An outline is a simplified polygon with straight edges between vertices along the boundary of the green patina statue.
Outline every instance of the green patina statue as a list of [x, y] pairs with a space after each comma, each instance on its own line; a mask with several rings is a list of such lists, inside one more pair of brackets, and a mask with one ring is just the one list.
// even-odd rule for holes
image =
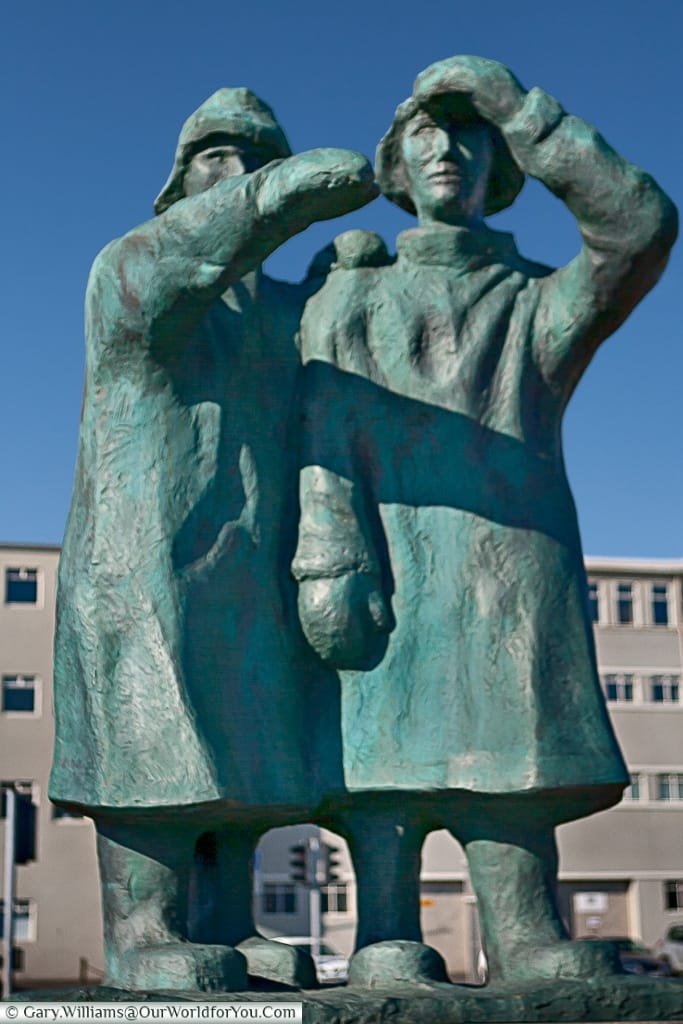
[[[562, 413], [595, 350], [657, 281], [676, 233], [676, 211], [651, 178], [619, 157], [596, 132], [539, 89], [525, 90], [502, 64], [458, 56], [423, 71], [378, 149], [377, 178], [387, 197], [418, 216], [420, 226], [399, 236], [396, 258], [372, 232], [347, 232], [320, 255], [301, 286], [272, 281], [259, 270], [265, 257], [308, 224], [361, 207], [378, 193], [367, 160], [347, 150], [317, 150], [294, 157], [270, 109], [247, 90], [219, 90], [184, 124], [171, 177], [156, 202], [157, 217], [108, 246], [95, 262], [88, 289], [86, 388], [75, 491], [61, 560], [55, 674], [57, 736], [50, 797], [93, 817], [97, 826], [104, 909], [107, 981], [123, 989], [245, 989], [249, 974], [304, 987], [314, 984], [311, 958], [254, 936], [248, 862], [258, 835], [273, 825], [315, 820], [347, 836], [357, 873], [359, 926], [350, 980], [359, 987], [422, 982], [454, 1001], [439, 955], [421, 943], [418, 888], [421, 844], [429, 830], [448, 827], [466, 849], [492, 978], [520, 987], [533, 980], [608, 977], [618, 969], [610, 945], [568, 941], [554, 902], [557, 824], [616, 804], [628, 778], [599, 691], [575, 510], [564, 470], [561, 442]], [[513, 203], [527, 173], [543, 181], [577, 217], [585, 245], [569, 266], [555, 270], [520, 257], [511, 236], [488, 229], [483, 218]]]
[[[346, 800], [328, 802], [326, 821], [346, 836], [354, 855], [358, 890], [359, 946], [350, 977], [359, 981], [443, 975], [443, 965], [420, 944], [418, 883], [421, 845], [428, 830], [446, 827], [465, 846], [492, 977], [519, 983], [533, 978], [584, 977], [615, 970], [615, 951], [604, 944], [569, 942], [552, 898], [557, 866], [554, 826], [617, 804], [628, 778], [599, 689], [576, 512], [564, 469], [560, 428], [567, 402], [600, 343], [614, 331], [660, 276], [676, 233], [676, 210], [650, 177], [618, 156], [594, 130], [537, 87], [527, 92], [504, 66], [478, 57], [454, 57], [424, 70], [377, 150], [377, 178], [386, 196], [418, 217], [419, 227], [399, 235], [396, 259], [389, 258], [381, 238], [367, 232], [351, 231], [336, 239], [336, 261], [326, 283], [307, 303], [300, 332], [306, 379], [300, 534], [294, 565], [302, 626], [314, 650], [340, 673]], [[522, 258], [511, 236], [489, 229], [483, 218], [511, 204], [526, 173], [542, 181], [576, 216], [583, 240], [580, 255], [558, 271]]]
[[[95, 262], [88, 286], [86, 384], [75, 490], [61, 559], [55, 663], [56, 748], [50, 798], [91, 815], [96, 822], [104, 904], [107, 979], [122, 988], [246, 987], [245, 958], [230, 947], [253, 936], [249, 860], [260, 833], [277, 824], [309, 820], [322, 794], [340, 787], [338, 681], [307, 646], [297, 621], [295, 584], [288, 571], [296, 541], [297, 455], [292, 428], [299, 361], [294, 336], [313, 280], [300, 287], [271, 280], [258, 269], [266, 256], [310, 223], [354, 210], [378, 194], [371, 167], [361, 154], [328, 148], [293, 156], [271, 110], [246, 89], [221, 89], [184, 124], [171, 177], [155, 203], [158, 216], [107, 246]], [[246, 958], [277, 959], [276, 976], [303, 983], [313, 981], [313, 963], [280, 943], [264, 950], [252, 937]]]

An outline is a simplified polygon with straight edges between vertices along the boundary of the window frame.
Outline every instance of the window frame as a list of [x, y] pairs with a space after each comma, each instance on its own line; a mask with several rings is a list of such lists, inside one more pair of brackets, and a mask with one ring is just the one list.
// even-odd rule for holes
[[[674, 805], [683, 804], [683, 769], [678, 770], [660, 771], [653, 773], [653, 800], [659, 805]], [[660, 795], [665, 779], [668, 789], [669, 795], [665, 797]]]
[[[681, 706], [681, 676], [676, 673], [668, 673], [658, 672], [652, 673], [645, 677], [647, 688], [647, 703], [656, 707], [669, 706]], [[657, 700], [653, 695], [655, 687], [661, 687], [662, 693], [662, 700]]]
[[[321, 887], [321, 913], [337, 915], [346, 915], [350, 913], [350, 892], [348, 883], [345, 881], [336, 881], [327, 884]], [[343, 907], [339, 908], [340, 898], [344, 905]]]
[[[295, 916], [299, 911], [299, 898], [296, 884], [291, 882], [262, 882], [260, 894], [260, 913], [264, 916], [274, 916], [278, 915]], [[267, 903], [271, 898], [274, 902], [275, 909], [268, 909]], [[291, 899], [291, 909], [286, 908]]]
[[[37, 939], [37, 901], [30, 897], [15, 897], [13, 903], [13, 914], [14, 922], [13, 941], [19, 943], [35, 943]], [[26, 935], [19, 934], [17, 930], [17, 910], [18, 906], [26, 910], [26, 914], [21, 916], [26, 922]], [[0, 895], [0, 938], [4, 938], [4, 923], [5, 919], [4, 906], [4, 898]]]
[[[0, 681], [2, 689], [0, 695], [0, 715], [5, 718], [28, 719], [40, 718], [42, 714], [42, 681], [39, 675], [35, 673], [11, 672], [3, 672]], [[5, 686], [11, 680], [27, 682], [31, 681], [33, 685], [34, 706], [32, 710], [28, 711], [4, 708]], [[16, 689], [22, 689], [19, 685]]]
[[[637, 702], [637, 685], [636, 674], [632, 672], [618, 671], [603, 672], [600, 677], [602, 687], [605, 700], [608, 705], [621, 706], [631, 706]], [[608, 687], [613, 686], [617, 688], [617, 697], [610, 697], [608, 693]], [[625, 693], [627, 687], [630, 688], [631, 697], [627, 697], [618, 694], [621, 688]]]
[[[39, 797], [40, 795], [40, 789], [39, 785], [35, 780], [19, 779], [2, 779], [0, 782], [0, 793], [7, 788], [13, 788], [19, 793], [30, 798], [36, 809], [40, 803]], [[0, 802], [0, 821], [5, 821], [6, 815]]]
[[[3, 599], [4, 607], [11, 609], [41, 610], [44, 606], [44, 571], [39, 565], [18, 564], [4, 564], [4, 584]], [[36, 596], [35, 601], [13, 601], [8, 599], [9, 573], [35, 573], [36, 585]]]
[[[683, 878], [678, 879], [668, 879], [663, 882], [663, 896], [664, 912], [669, 913], [680, 913], [683, 909]], [[673, 894], [673, 901], [675, 905], [669, 906], [669, 893]]]
[[[648, 586], [648, 598], [647, 602], [648, 618], [648, 625], [656, 630], [671, 628], [675, 625], [674, 621], [672, 595], [672, 587], [669, 580], [650, 580]], [[663, 605], [666, 609], [666, 622], [662, 623], [655, 621], [656, 617], [655, 610], [657, 604]], [[655, 592], [659, 589], [664, 589], [665, 593], [664, 601], [657, 602], [655, 599]]]

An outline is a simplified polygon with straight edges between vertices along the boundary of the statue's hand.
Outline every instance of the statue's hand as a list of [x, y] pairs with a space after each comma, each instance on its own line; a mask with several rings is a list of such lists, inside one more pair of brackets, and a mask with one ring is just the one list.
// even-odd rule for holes
[[339, 576], [305, 579], [299, 583], [298, 605], [300, 621], [306, 638], [321, 659], [338, 669], [370, 669], [379, 663], [386, 649], [389, 634], [394, 626], [393, 615], [381, 591], [381, 584], [375, 576], [356, 572], [349, 572]]
[[480, 116], [495, 125], [501, 127], [518, 112], [524, 101], [527, 92], [509, 69], [499, 62], [476, 56], [464, 55], [452, 57], [436, 63], [419, 75], [415, 83], [413, 94], [415, 98], [453, 93], [466, 93]]

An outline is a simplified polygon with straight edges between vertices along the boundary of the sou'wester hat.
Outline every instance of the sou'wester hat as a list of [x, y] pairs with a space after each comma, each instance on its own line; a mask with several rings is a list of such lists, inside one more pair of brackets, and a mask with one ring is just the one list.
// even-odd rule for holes
[[[398, 107], [391, 126], [377, 147], [375, 171], [377, 180], [384, 195], [409, 213], [416, 214], [416, 210], [409, 193], [409, 186], [401, 152], [401, 139], [406, 125], [420, 110], [427, 110], [437, 102], [446, 106], [454, 120], [469, 123], [483, 120], [475, 109], [468, 94], [464, 92], [455, 92], [442, 81], [435, 64], [426, 69], [416, 80], [412, 96]], [[490, 129], [493, 145], [493, 157], [484, 209], [486, 215], [496, 213], [511, 205], [524, 184], [524, 175], [515, 162], [499, 130], [489, 122], [485, 122]], [[428, 76], [433, 79], [427, 88], [422, 82]]]
[[167, 182], [155, 200], [154, 209], [158, 215], [184, 196], [183, 185], [184, 175], [191, 157], [197, 150], [197, 144], [210, 135], [221, 133], [248, 138], [263, 148], [267, 155], [267, 161], [292, 156], [288, 142], [270, 107], [247, 88], [221, 88], [209, 97], [185, 122], [180, 133], [173, 168]]

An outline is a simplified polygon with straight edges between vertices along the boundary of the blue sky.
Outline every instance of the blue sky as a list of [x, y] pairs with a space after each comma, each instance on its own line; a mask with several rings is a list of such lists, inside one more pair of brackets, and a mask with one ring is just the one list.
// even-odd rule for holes
[[[296, 151], [325, 145], [346, 146], [372, 154], [398, 103], [409, 94], [415, 74], [434, 61], [456, 53], [477, 53], [508, 63], [526, 86], [542, 85], [571, 111], [594, 123], [620, 152], [649, 171], [680, 205], [682, 189], [683, 0], [577, 0], [564, 6], [544, 0], [489, 0], [475, 5], [438, 0], [328, 3], [207, 0], [195, 5], [175, 0], [64, 0], [54, 3], [5, 4], [0, 45], [3, 226], [2, 285], [3, 399], [0, 404], [1, 472], [5, 486], [0, 511], [0, 540], [60, 541], [68, 507], [76, 449], [83, 366], [82, 300], [89, 265], [101, 246], [151, 215], [151, 202], [168, 174], [180, 123], [206, 96], [222, 85], [248, 85], [273, 106]], [[578, 505], [585, 550], [593, 554], [664, 557], [683, 557], [683, 474], [681, 467], [683, 368], [681, 317], [683, 247], [679, 247], [663, 280], [597, 356], [573, 399], [565, 424], [567, 462]], [[578, 233], [568, 212], [536, 182], [528, 182], [514, 209], [490, 220], [491, 226], [514, 231], [523, 254], [554, 264], [566, 262], [578, 249]], [[338, 232], [354, 226], [376, 229], [389, 241], [413, 222], [382, 198], [351, 217], [317, 226], [284, 247], [268, 263], [271, 274], [299, 279], [313, 253]]]

